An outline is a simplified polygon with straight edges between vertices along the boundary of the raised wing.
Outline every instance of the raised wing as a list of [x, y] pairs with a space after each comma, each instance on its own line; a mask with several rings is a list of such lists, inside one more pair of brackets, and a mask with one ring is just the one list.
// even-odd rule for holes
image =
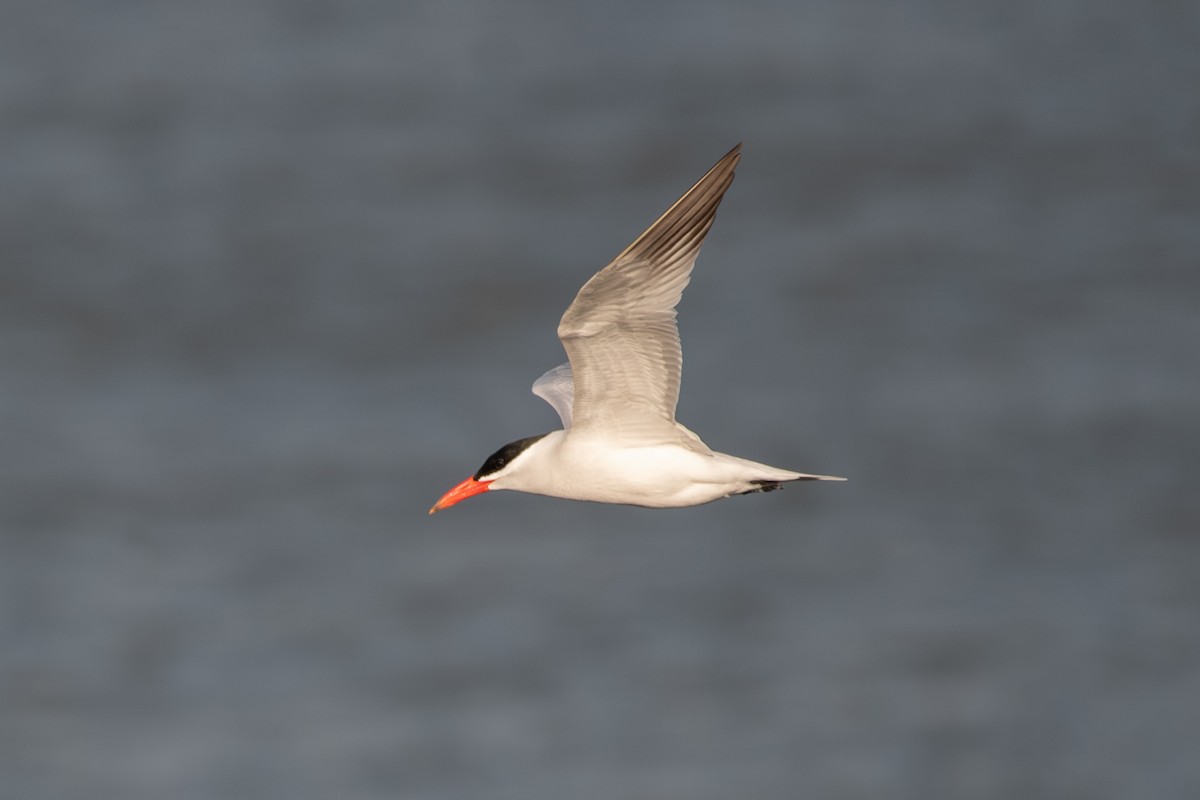
[[536, 380], [532, 387], [532, 392], [545, 400], [552, 406], [561, 418], [564, 430], [570, 430], [572, 422], [572, 411], [574, 399], [574, 387], [571, 364], [565, 363], [548, 371]]
[[558, 331], [573, 370], [573, 422], [575, 431], [591, 430], [609, 437], [628, 440], [650, 440], [680, 437], [674, 417], [680, 386], [682, 359], [675, 309], [688, 282], [697, 255], [740, 158], [740, 144], [733, 149], [612, 262], [585, 284], [562, 318]]

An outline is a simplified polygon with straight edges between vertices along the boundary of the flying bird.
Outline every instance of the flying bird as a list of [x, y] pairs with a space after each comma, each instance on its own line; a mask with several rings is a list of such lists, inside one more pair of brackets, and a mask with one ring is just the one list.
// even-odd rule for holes
[[699, 505], [733, 495], [772, 491], [791, 481], [845, 479], [790, 471], [711, 450], [697, 435], [674, 419], [681, 379], [682, 359], [675, 309], [688, 282], [699, 251], [740, 159], [741, 144], [737, 145], [615, 259], [586, 282], [564, 314], [557, 332], [570, 361], [543, 374], [533, 385], [532, 392], [547, 401], [561, 417], [563, 429], [510, 442], [489, 456], [477, 472], [445, 493], [429, 511], [430, 515], [472, 496], [494, 490], [511, 490], [570, 499], [661, 508]]

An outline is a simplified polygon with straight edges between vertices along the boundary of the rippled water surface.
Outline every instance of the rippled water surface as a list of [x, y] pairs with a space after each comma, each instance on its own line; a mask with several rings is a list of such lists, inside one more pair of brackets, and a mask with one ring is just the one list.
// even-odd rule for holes
[[[18, 798], [690, 798], [1182, 798], [1200, 794], [1200, 150], [1200, 18], [1185, 3], [771, 3], [249, 3], [18, 3], [0, 12], [0, 792]], [[576, 289], [738, 140], [746, 153], [680, 309], [687, 367], [679, 417], [718, 449], [800, 470], [850, 476], [846, 485], [805, 485], [694, 509], [658, 512], [497, 493], [428, 519], [427, 507], [500, 445], [557, 424], [528, 384], [563, 358], [553, 328]]]

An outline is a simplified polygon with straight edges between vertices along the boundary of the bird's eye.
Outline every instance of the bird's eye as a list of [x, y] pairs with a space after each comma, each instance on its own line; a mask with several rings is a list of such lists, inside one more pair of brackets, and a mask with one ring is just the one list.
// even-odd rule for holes
[[547, 435], [542, 434], [536, 436], [528, 437], [505, 445], [490, 456], [473, 476], [474, 480], [479, 480], [485, 476], [492, 475], [498, 472], [532, 444]]

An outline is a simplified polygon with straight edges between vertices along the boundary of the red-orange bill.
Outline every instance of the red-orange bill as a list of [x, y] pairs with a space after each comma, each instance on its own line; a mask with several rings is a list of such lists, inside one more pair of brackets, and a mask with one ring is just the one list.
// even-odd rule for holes
[[472, 496], [488, 491], [491, 481], [477, 481], [472, 477], [463, 481], [444, 494], [434, 506], [427, 512], [431, 515], [439, 511], [454, 505]]

